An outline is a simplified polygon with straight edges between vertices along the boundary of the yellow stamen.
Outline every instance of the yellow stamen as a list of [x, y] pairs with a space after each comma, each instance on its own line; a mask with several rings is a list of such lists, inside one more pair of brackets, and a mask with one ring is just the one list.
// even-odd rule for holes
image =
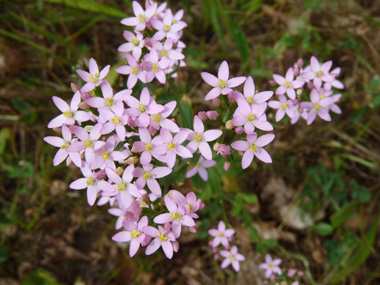
[[167, 142], [167, 146], [169, 150], [174, 151], [176, 147], [176, 144], [172, 142], [168, 143]]
[[144, 179], [146, 180], [150, 178], [151, 176], [150, 172], [145, 172], [143, 176]]
[[320, 95], [320, 99], [323, 99], [327, 97], [324, 95]]
[[170, 26], [169, 25], [165, 25], [164, 30], [165, 33], [168, 33], [170, 30]]
[[177, 213], [170, 213], [170, 219], [176, 219], [178, 221], [181, 219], [182, 215]]
[[146, 21], [146, 17], [142, 14], [141, 13], [138, 17], [139, 23], [145, 23]]
[[117, 190], [120, 192], [126, 189], [127, 185], [128, 184], [124, 182], [120, 182], [117, 186]]
[[202, 135], [198, 134], [196, 134], [193, 139], [193, 141], [199, 142], [203, 141]]
[[140, 112], [143, 113], [145, 112], [146, 105], [144, 104], [140, 104], [139, 107]]
[[257, 152], [258, 149], [257, 148], [255, 144], [256, 143], [250, 143], [250, 148], [253, 153]]
[[173, 19], [172, 23], [175, 24], [178, 22], [176, 19]]
[[167, 238], [166, 235], [164, 234], [166, 233], [158, 233], [157, 235], [163, 243], [164, 242], [168, 239]]
[[317, 111], [318, 112], [321, 106], [318, 104], [314, 104], [314, 108], [316, 112]]
[[132, 38], [130, 42], [136, 46], [138, 46], [140, 42], [138, 41], [140, 40], [138, 40], [134, 38], [133, 40]]
[[112, 98], [106, 98], [105, 101], [105, 105], [108, 107], [112, 107], [114, 103], [114, 99]]
[[115, 117], [110, 120], [115, 123], [117, 126], [120, 122], [120, 119], [117, 117]]
[[158, 71], [158, 67], [157, 64], [153, 64], [152, 69], [155, 73], [156, 72]]
[[87, 139], [83, 142], [83, 146], [87, 148], [91, 148], [93, 143], [91, 139]]
[[65, 117], [72, 118], [74, 117], [74, 113], [70, 111], [67, 111], [63, 112], [63, 114]]
[[61, 146], [61, 149], [65, 149], [70, 145], [72, 144], [69, 142], [67, 142]]
[[197, 168], [200, 168], [202, 165], [199, 161], [196, 165]]
[[287, 103], [282, 103], [282, 108], [280, 109], [285, 110], [289, 107], [288, 106]]
[[140, 234], [140, 232], [136, 230], [133, 230], [131, 234], [131, 238], [135, 238], [139, 236]]
[[96, 181], [93, 177], [89, 177], [87, 180], [86, 184], [88, 185], [86, 186], [89, 186], [93, 185]]
[[109, 158], [109, 153], [108, 152], [104, 152], [101, 157], [102, 158], [106, 160], [110, 159]]
[[247, 118], [248, 121], [251, 122], [255, 119], [255, 115], [254, 114], [250, 114]]
[[132, 69], [131, 74], [136, 75], [139, 71], [139, 69], [135, 66], [133, 66]]
[[236, 261], [236, 259], [234, 255], [229, 255], [229, 259], [233, 261]]
[[286, 81], [285, 82], [285, 87], [290, 88], [292, 87], [292, 84], [290, 82]]
[[153, 121], [157, 123], [159, 123], [161, 120], [161, 118], [159, 114], [155, 114], [153, 117]]
[[153, 147], [151, 143], [149, 143], [145, 145], [145, 150], [147, 151], [151, 151]]
[[218, 236], [220, 237], [224, 237], [224, 234], [223, 233], [219, 233]]
[[220, 89], [224, 89], [226, 86], [226, 81], [221, 79], [219, 79], [219, 81]]
[[165, 50], [164, 49], [161, 53], [162, 57], [167, 57], [167, 51]]
[[247, 97], [247, 102], [250, 104], [252, 104], [253, 100], [254, 101], [253, 97], [249, 97], [248, 99]]
[[320, 70], [319, 70], [316, 75], [317, 77], [321, 77], [323, 74], [324, 73]]

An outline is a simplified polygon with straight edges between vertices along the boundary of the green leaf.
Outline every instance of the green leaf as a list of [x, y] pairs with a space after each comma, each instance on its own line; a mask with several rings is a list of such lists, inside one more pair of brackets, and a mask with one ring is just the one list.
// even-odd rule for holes
[[327, 240], [323, 242], [323, 246], [327, 252], [327, 259], [330, 265], [333, 266], [337, 265], [342, 258], [344, 257], [345, 253], [345, 251], [342, 243], [331, 240]]
[[312, 231], [322, 236], [326, 236], [332, 234], [333, 230], [333, 228], [330, 224], [322, 222], [319, 223], [313, 227], [312, 226]]
[[245, 34], [243, 30], [239, 27], [237, 23], [233, 23], [233, 29], [232, 29], [235, 42], [237, 46], [240, 55], [240, 59], [242, 64], [246, 71], [246, 72], [250, 72], [251, 66], [249, 54], [249, 45]]
[[11, 134], [9, 129], [7, 128], [2, 128], [0, 132], [0, 155], [4, 153], [6, 147], [7, 141], [11, 138]]
[[31, 274], [26, 275], [22, 283], [22, 285], [32, 285], [36, 284], [43, 285], [58, 285], [62, 284], [58, 282], [53, 274], [45, 269], [41, 268], [39, 268], [35, 271], [30, 273]]
[[258, 202], [258, 198], [256, 194], [240, 194], [242, 198], [246, 203], [255, 204]]
[[86, 10], [84, 11], [99, 13], [107, 15], [112, 17], [119, 18], [124, 18], [128, 16], [127, 14], [118, 9], [112, 8], [95, 1], [91, 0], [46, 0], [47, 2], [63, 4], [76, 9]]
[[330, 218], [331, 223], [334, 229], [335, 228], [339, 226], [343, 223], [345, 222], [345, 220], [349, 219], [356, 209], [358, 202], [352, 202], [346, 205], [337, 212], [333, 214]]
[[256, 247], [257, 251], [261, 253], [262, 252], [266, 252], [278, 246], [278, 241], [274, 239], [264, 239], [258, 243]]

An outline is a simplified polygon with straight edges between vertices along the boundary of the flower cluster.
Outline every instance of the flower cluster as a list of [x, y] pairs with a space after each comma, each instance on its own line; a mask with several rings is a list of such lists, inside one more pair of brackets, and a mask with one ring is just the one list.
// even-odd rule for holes
[[230, 243], [233, 239], [233, 235], [235, 234], [235, 229], [226, 229], [225, 223], [222, 221], [220, 221], [217, 229], [211, 229], [207, 232], [214, 238], [210, 243], [213, 249], [215, 255], [215, 259], [219, 259], [219, 255], [225, 258], [221, 265], [221, 268], [225, 268], [231, 264], [235, 271], [238, 272], [240, 269], [240, 261], [244, 261], [245, 257], [242, 254], [238, 253], [237, 247], [235, 246], [230, 247]]
[[336, 68], [330, 71], [332, 65], [332, 61], [328, 61], [324, 63], [320, 63], [313, 55], [310, 61], [310, 65], [303, 67], [304, 63], [302, 59], [298, 60], [293, 67], [289, 68], [284, 78], [276, 74], [272, 75], [274, 80], [273, 84], [279, 84], [275, 92], [278, 97], [278, 101], [270, 101], [269, 106], [274, 109], [277, 109], [276, 116], [276, 121], [280, 121], [286, 114], [291, 120], [291, 124], [295, 124], [301, 117], [306, 120], [309, 126], [314, 121], [317, 115], [322, 119], [326, 121], [331, 121], [330, 111], [341, 115], [341, 110], [336, 103], [340, 100], [342, 94], [334, 94], [333, 87], [337, 89], [343, 89], [344, 85], [340, 81], [336, 79], [340, 72], [340, 68]]
[[[265, 270], [265, 276], [266, 280], [265, 284], [272, 284], [269, 282], [275, 282], [275, 284], [278, 284], [282, 282], [282, 281], [286, 281], [286, 284], [297, 285], [299, 285], [299, 281], [296, 280], [303, 276], [303, 272], [296, 269], [283, 270], [278, 266], [282, 263], [282, 259], [275, 259], [273, 260], [271, 256], [268, 254], [266, 254], [265, 259], [265, 263], [260, 264], [259, 267], [260, 269]], [[292, 283], [287, 283], [290, 282]]]
[[185, 66], [184, 57], [182, 51], [185, 45], [180, 39], [182, 35], [182, 30], [188, 25], [181, 20], [183, 16], [183, 10], [178, 11], [174, 16], [170, 9], [166, 8], [166, 2], [158, 6], [154, 1], [146, 0], [145, 10], [136, 0], [132, 3], [135, 16], [123, 19], [121, 24], [135, 28], [133, 32], [129, 31], [124, 32], [125, 43], [118, 48], [119, 52], [125, 53], [125, 58], [128, 64], [117, 68], [116, 71], [121, 74], [129, 75], [126, 86], [130, 89], [134, 87], [138, 80], [144, 83], [150, 83], [155, 77], [162, 84], [166, 84], [166, 74], [172, 73], [175, 78], [177, 66]]
[[[241, 77], [229, 78], [229, 64], [225, 61], [219, 66], [218, 77], [204, 71], [201, 75], [205, 82], [214, 88], [206, 95], [205, 100], [213, 100], [213, 104], [218, 108], [221, 114], [223, 108], [227, 109], [227, 114], [233, 114], [226, 123], [226, 129], [235, 129], [235, 133], [243, 138], [231, 143], [231, 147], [243, 155], [242, 162], [242, 168], [245, 169], [249, 167], [255, 156], [260, 160], [266, 163], [272, 163], [271, 157], [263, 147], [272, 142], [275, 136], [272, 134], [265, 134], [258, 137], [257, 130], [268, 132], [273, 130], [273, 126], [267, 121], [267, 117], [265, 113], [268, 105], [267, 101], [272, 97], [273, 91], [256, 92], [254, 82], [252, 77]], [[231, 154], [230, 146], [222, 144], [215, 150], [226, 159], [224, 167], [227, 170], [231, 167], [227, 157]], [[244, 83], [243, 93], [232, 89]], [[221, 95], [228, 95], [222, 98], [224, 104], [217, 98]]]

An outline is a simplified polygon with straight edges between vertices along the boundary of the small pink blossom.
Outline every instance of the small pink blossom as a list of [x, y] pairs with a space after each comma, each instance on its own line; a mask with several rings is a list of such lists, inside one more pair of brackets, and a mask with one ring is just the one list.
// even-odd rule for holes
[[197, 164], [185, 174], [187, 178], [193, 177], [195, 174], [199, 173], [199, 174], [202, 179], [202, 180], [207, 181], [208, 179], [208, 174], [206, 170], [206, 168], [209, 168], [215, 165], [216, 163], [216, 161], [212, 160], [206, 160], [201, 156]]
[[246, 259], [245, 258], [242, 254], [238, 253], [237, 248], [236, 246], [233, 246], [230, 251], [224, 250], [220, 251], [220, 255], [224, 257], [226, 259], [222, 262], [221, 267], [222, 269], [225, 268], [231, 264], [235, 271], [238, 272], [240, 269], [240, 261], [244, 261]]
[[227, 61], [223, 61], [219, 68], [218, 77], [215, 76], [207, 72], [202, 72], [201, 75], [204, 81], [213, 87], [215, 87], [206, 95], [205, 100], [211, 100], [217, 97], [221, 94], [226, 95], [232, 91], [231, 87], [232, 88], [236, 87], [242, 84], [247, 78], [243, 76], [229, 79], [229, 69]]
[[93, 90], [98, 86], [100, 86], [103, 82], [103, 80], [107, 75], [110, 69], [110, 65], [105, 66], [99, 73], [99, 68], [96, 62], [93, 58], [90, 58], [89, 63], [89, 69], [90, 73], [87, 72], [79, 69], [78, 68], [77, 72], [82, 79], [86, 82], [87, 82], [81, 89], [82, 92], [89, 92]]
[[295, 89], [301, 88], [304, 84], [304, 82], [300, 80], [294, 80], [294, 75], [293, 68], [289, 68], [286, 74], [285, 78], [279, 75], [275, 74], [273, 76], [274, 80], [280, 85], [276, 90], [276, 95], [282, 95], [286, 93], [289, 97], [289, 98], [294, 100], [296, 97]]
[[151, 255], [161, 247], [169, 260], [173, 257], [173, 251], [177, 248], [173, 248], [173, 244], [176, 240], [175, 236], [171, 229], [171, 225], [172, 224], [168, 223], [163, 226], [165, 227], [159, 226], [158, 225], [158, 230], [152, 226], [148, 226], [144, 228], [144, 233], [153, 238], [154, 238], [147, 247], [145, 253], [147, 255]]
[[281, 259], [278, 259], [272, 260], [272, 257], [268, 254], [266, 254], [265, 259], [266, 262], [259, 265], [259, 268], [263, 270], [266, 270], [265, 275], [266, 279], [267, 278], [271, 277], [272, 274], [282, 275], [282, 271], [279, 267], [279, 264], [281, 264]]

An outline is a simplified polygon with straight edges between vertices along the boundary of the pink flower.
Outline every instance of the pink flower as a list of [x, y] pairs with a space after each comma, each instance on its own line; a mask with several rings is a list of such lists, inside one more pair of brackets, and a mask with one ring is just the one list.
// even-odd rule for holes
[[204, 133], [204, 125], [201, 119], [200, 120], [198, 116], [194, 116], [194, 131], [196, 132], [190, 131], [187, 139], [191, 142], [186, 146], [193, 153], [198, 149], [203, 156], [208, 160], [212, 160], [212, 152], [208, 142], [215, 140], [222, 135], [223, 132], [220, 130], [209, 130]]
[[321, 99], [320, 95], [316, 89], [313, 89], [310, 96], [311, 102], [304, 102], [300, 103], [301, 107], [307, 110], [310, 110], [307, 115], [307, 124], [310, 125], [315, 119], [317, 115], [322, 119], [326, 121], [331, 121], [331, 118], [328, 111], [329, 111], [329, 106], [334, 103], [335, 103], [335, 99], [332, 97], [328, 97]]
[[62, 127], [62, 131], [63, 139], [59, 137], [52, 136], [44, 137], [44, 140], [51, 145], [55, 146], [60, 148], [57, 152], [53, 160], [53, 165], [55, 166], [59, 164], [63, 161], [69, 156], [70, 158], [74, 163], [77, 167], [81, 167], [82, 163], [79, 153], [75, 152], [71, 152], [71, 153], [67, 151], [67, 147], [73, 142], [77, 142], [77, 139], [72, 140], [72, 135], [68, 127], [64, 125]]
[[202, 72], [201, 75], [204, 81], [213, 87], [215, 87], [206, 95], [205, 100], [211, 100], [217, 97], [221, 94], [226, 95], [232, 91], [231, 87], [232, 88], [236, 87], [242, 84], [246, 79], [246, 77], [238, 77], [229, 79], [229, 69], [227, 61], [223, 61], [219, 68], [218, 74], [218, 78], [211, 74], [207, 72]]
[[169, 115], [173, 112], [176, 106], [177, 102], [176, 101], [172, 101], [164, 105], [164, 110], [158, 113], [154, 114], [151, 115], [151, 119], [150, 124], [155, 130], [159, 130], [161, 128], [159, 127], [167, 129], [173, 133], [178, 133], [180, 130], [176, 123], [169, 119], [168, 120]]
[[273, 91], [265, 91], [257, 93], [255, 91], [255, 85], [252, 77], [250, 75], [245, 82], [244, 87], [244, 96], [239, 92], [234, 93], [234, 98], [237, 103], [238, 97], [243, 97], [250, 105], [255, 104], [259, 104], [265, 102], [271, 98], [273, 94]]
[[54, 96], [52, 98], [54, 103], [57, 107], [62, 113], [62, 114], [50, 121], [47, 127], [50, 128], [55, 128], [60, 127], [63, 125], [74, 125], [75, 121], [82, 122], [90, 120], [91, 116], [87, 112], [83, 111], [78, 111], [79, 105], [81, 101], [81, 96], [80, 91], [76, 91], [74, 95], [69, 106], [65, 101], [58, 97]]
[[245, 152], [243, 156], [242, 163], [242, 168], [245, 169], [251, 164], [253, 159], [255, 155], [262, 161], [266, 163], [271, 163], [272, 161], [270, 155], [262, 148], [271, 142], [272, 142], [276, 135], [271, 134], [267, 134], [262, 136], [258, 138], [256, 133], [253, 134], [247, 136], [247, 141], [236, 141], [231, 144], [231, 147], [239, 151], [243, 151]]
[[176, 204], [172, 199], [167, 196], [164, 197], [165, 204], [169, 212], [170, 213], [167, 213], [161, 214], [155, 217], [153, 221], [158, 224], [164, 224], [172, 222], [173, 232], [176, 238], [180, 237], [181, 229], [181, 225], [183, 225], [189, 227], [194, 227], [195, 223], [192, 217], [189, 216], [186, 212], [184, 207], [180, 205], [178, 207]]
[[175, 236], [171, 230], [171, 225], [168, 223], [163, 226], [165, 227], [159, 226], [158, 227], [158, 231], [156, 228], [149, 226], [145, 227], [144, 230], [145, 234], [146, 234], [154, 238], [148, 246], [147, 245], [146, 251], [146, 255], [151, 255], [161, 247], [169, 260], [173, 257], [173, 250], [174, 252], [173, 244], [176, 240]]
[[178, 191], [173, 189], [173, 190], [168, 191], [170, 192], [165, 196], [167, 196], [173, 200], [176, 204], [181, 206], [185, 208], [185, 212], [191, 217], [197, 219], [198, 217], [198, 215], [194, 213], [201, 209], [202, 202], [201, 199], [197, 199], [197, 198], [194, 192], [191, 192], [186, 195], [186, 197], [181, 193]]
[[216, 247], [220, 244], [222, 244], [225, 248], [229, 248], [229, 238], [233, 236], [235, 232], [235, 230], [231, 229], [226, 229], [225, 223], [222, 221], [220, 221], [218, 225], [218, 229], [210, 229], [208, 232], [210, 235], [214, 237], [214, 238], [211, 245], [213, 246], [211, 247]]
[[142, 90], [140, 97], [140, 101], [134, 97], [130, 96], [125, 97], [125, 102], [132, 108], [126, 109], [126, 113], [130, 116], [137, 119], [138, 126], [142, 127], [147, 128], [150, 122], [150, 115], [158, 113], [164, 111], [164, 106], [157, 104], [151, 96], [147, 87]]
[[217, 153], [218, 154], [224, 157], [226, 157], [230, 155], [231, 155], [231, 148], [228, 146], [224, 144], [221, 144], [219, 149]]
[[110, 168], [115, 171], [116, 171], [116, 167], [114, 161], [116, 161], [120, 162], [126, 159], [127, 157], [123, 152], [119, 151], [115, 151], [116, 144], [117, 142], [115, 138], [115, 136], [110, 136], [102, 147], [94, 151], [97, 156], [93, 160], [90, 165], [90, 169], [95, 169], [99, 168], [103, 169], [106, 168]]
[[248, 102], [239, 98], [238, 101], [238, 107], [235, 112], [232, 121], [231, 121], [234, 126], [240, 126], [244, 125], [244, 131], [248, 134], [252, 134], [256, 127], [261, 130], [268, 131], [273, 130], [273, 127], [267, 120], [265, 113], [264, 113], [267, 107], [267, 103], [265, 102], [258, 105], [253, 104], [251, 107]]
[[136, 31], [136, 35], [133, 33], [129, 31], [124, 31], [123, 35], [124, 37], [128, 42], [121, 45], [118, 49], [119, 52], [128, 52], [126, 53], [132, 52], [133, 57], [137, 60], [140, 58], [142, 51], [143, 46], [144, 48], [145, 41], [142, 34], [140, 32]]
[[82, 174], [83, 174], [85, 178], [81, 178], [76, 180], [69, 185], [70, 188], [75, 190], [79, 190], [87, 188], [87, 200], [90, 206], [94, 205], [97, 195], [97, 194], [100, 190], [109, 191], [109, 185], [106, 181], [102, 180], [97, 180], [95, 175], [96, 173], [91, 171], [87, 165], [88, 164], [84, 163], [82, 169], [81, 167]]
[[132, 196], [137, 197], [141, 197], [141, 194], [137, 188], [135, 184], [131, 183], [133, 176], [134, 164], [130, 164], [124, 171], [122, 177], [116, 174], [112, 169], [108, 168], [106, 169], [106, 173], [109, 179], [109, 183], [110, 182], [116, 183], [108, 186], [108, 192], [103, 194], [103, 196], [116, 197], [122, 204], [124, 208], [128, 208], [132, 204], [134, 200], [133, 200]]
[[169, 167], [172, 168], [174, 167], [176, 159], [176, 155], [178, 155], [182, 157], [183, 158], [190, 158], [192, 157], [192, 153], [185, 147], [181, 145], [186, 139], [188, 136], [188, 131], [181, 131], [173, 137], [169, 131], [165, 129], [162, 129], [160, 135], [167, 148], [167, 153], [159, 158], [160, 161], [166, 162]]
[[115, 111], [116, 106], [118, 106], [118, 108], [122, 107], [123, 109], [123, 98], [130, 95], [132, 91], [128, 89], [120, 91], [114, 95], [112, 89], [111, 85], [106, 81], [101, 85], [101, 87], [103, 98], [99, 97], [89, 97], [85, 99], [85, 102], [90, 106], [96, 108], [105, 108], [109, 110]]
[[162, 84], [166, 84], [166, 75], [164, 71], [169, 65], [170, 61], [166, 60], [165, 58], [159, 59], [157, 51], [153, 48], [152, 48], [149, 55], [147, 63], [144, 66], [144, 70], [147, 70], [146, 77], [146, 82], [148, 83], [150, 82], [156, 77], [158, 81]]
[[135, 177], [139, 177], [136, 182], [136, 184], [139, 188], [143, 189], [147, 183], [148, 187], [152, 192], [155, 196], [160, 197], [162, 195], [160, 186], [156, 179], [164, 177], [168, 175], [172, 172], [172, 169], [167, 167], [159, 167], [153, 168], [153, 164], [146, 164], [148, 165], [143, 165], [143, 169], [138, 167], [132, 172]]
[[292, 119], [294, 119], [297, 115], [296, 116], [297, 111], [296, 107], [294, 105], [292, 100], [286, 100], [286, 97], [283, 95], [278, 95], [279, 101], [271, 101], [267, 104], [272, 108], [277, 109], [279, 110], [276, 113], [276, 120], [277, 122], [281, 120], [284, 116], [286, 114]]
[[205, 181], [209, 180], [208, 179], [208, 174], [206, 170], [206, 168], [209, 168], [215, 165], [216, 163], [216, 161], [212, 160], [206, 160], [201, 156], [197, 164], [190, 170], [186, 173], [186, 177], [189, 178], [193, 176], [197, 173], [199, 173], [200, 177]]
[[116, 72], [121, 73], [119, 74], [129, 75], [127, 82], [127, 86], [130, 90], [131, 89], [136, 85], [138, 78], [141, 82], [145, 83], [146, 81], [146, 77], [145, 73], [141, 68], [135, 57], [129, 54], [128, 53], [125, 57], [127, 60], [129, 65], [124, 65], [117, 68], [116, 67]]
[[207, 111], [206, 113], [207, 117], [211, 120], [216, 120], [218, 116], [218, 113], [215, 111]]
[[148, 7], [145, 11], [137, 1], [133, 1], [132, 3], [133, 7], [133, 11], [136, 17], [132, 17], [126, 18], [121, 21], [121, 24], [128, 26], [133, 26], [135, 27], [135, 31], [140, 31], [144, 30], [146, 26], [146, 22], [149, 21], [156, 11], [157, 7], [157, 3], [154, 3]]
[[328, 61], [322, 64], [320, 64], [316, 57], [312, 56], [310, 62], [311, 70], [314, 74], [315, 75], [314, 80], [313, 82], [317, 89], [322, 87], [322, 82], [332, 83], [335, 79], [335, 76], [330, 75], [329, 72], [332, 66], [332, 61]]
[[185, 22], [181, 21], [174, 21], [173, 15], [170, 9], [167, 9], [165, 13], [164, 17], [162, 21], [160, 21], [156, 19], [152, 19], [151, 22], [152, 26], [157, 30], [156, 34], [153, 36], [153, 40], [157, 40], [160, 41], [166, 37], [166, 38], [170, 38], [177, 42], [179, 38], [178, 33], [178, 32], [185, 28], [187, 25]]
[[128, 222], [126, 223], [125, 228], [128, 230], [117, 233], [111, 239], [117, 242], [126, 242], [130, 241], [129, 255], [132, 257], [136, 254], [140, 246], [140, 245], [145, 246], [150, 240], [149, 235], [148, 237], [144, 231], [144, 227], [148, 226], [148, 217], [144, 215], [136, 225], [136, 223]]
[[[111, 208], [107, 211], [112, 215], [118, 217], [118, 218], [115, 224], [115, 229], [118, 230], [122, 228], [122, 225], [125, 218], [124, 216], [125, 214], [123, 210], [119, 208]], [[101, 197], [104, 198], [106, 197]], [[98, 204], [99, 206], [99, 203]]]
[[231, 264], [235, 271], [238, 272], [240, 268], [240, 261], [244, 261], [245, 259], [245, 257], [237, 252], [237, 247], [235, 246], [233, 246], [230, 251], [224, 250], [220, 251], [220, 255], [224, 257], [226, 259], [222, 262], [221, 267], [222, 269], [225, 268]]
[[116, 130], [116, 133], [120, 141], [124, 141], [126, 134], [126, 130], [125, 125], [129, 124], [128, 123], [128, 115], [125, 114], [124, 104], [119, 104], [114, 106], [111, 110], [105, 108], [99, 109], [99, 123], [104, 123], [101, 130], [101, 134], [108, 134]]
[[152, 159], [152, 156], [156, 157], [158, 155], [162, 155], [166, 153], [167, 149], [165, 145], [162, 141], [160, 137], [158, 136], [152, 139], [150, 135], [148, 130], [145, 128], [139, 128], [140, 141], [136, 141], [133, 145], [133, 148], [138, 152], [142, 152], [140, 158], [140, 162], [142, 165], [146, 165], [150, 163]]
[[107, 75], [110, 69], [110, 65], [105, 66], [99, 73], [99, 68], [96, 62], [93, 58], [90, 58], [89, 63], [89, 69], [90, 73], [87, 72], [79, 69], [77, 71], [78, 75], [86, 82], [87, 82], [81, 89], [82, 92], [89, 92], [93, 90], [98, 86], [102, 84], [103, 80]]
[[304, 84], [304, 82], [300, 80], [294, 80], [294, 75], [293, 68], [289, 68], [286, 74], [285, 78], [279, 75], [275, 74], [273, 76], [274, 80], [280, 85], [277, 89], [276, 91], [276, 95], [282, 95], [286, 93], [289, 97], [289, 98], [294, 100], [296, 97], [295, 89], [301, 88]]
[[278, 275], [282, 275], [282, 271], [279, 267], [279, 264], [281, 264], [281, 259], [278, 259], [272, 260], [271, 256], [268, 254], [266, 254], [265, 258], [266, 262], [259, 265], [259, 268], [263, 270], [266, 270], [265, 275], [266, 278], [269, 278], [272, 274], [273, 273]]

